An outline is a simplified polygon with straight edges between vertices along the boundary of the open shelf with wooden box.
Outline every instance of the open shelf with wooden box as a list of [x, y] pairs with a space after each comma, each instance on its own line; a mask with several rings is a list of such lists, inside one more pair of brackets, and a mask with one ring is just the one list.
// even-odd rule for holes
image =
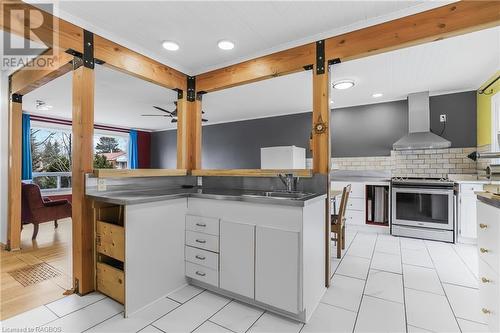
[[125, 239], [124, 216], [124, 206], [99, 203], [94, 203], [95, 221], [95, 241], [96, 265], [95, 269], [96, 275], [96, 289], [100, 292], [114, 299], [122, 304], [125, 304], [125, 275], [124, 271], [125, 265]]

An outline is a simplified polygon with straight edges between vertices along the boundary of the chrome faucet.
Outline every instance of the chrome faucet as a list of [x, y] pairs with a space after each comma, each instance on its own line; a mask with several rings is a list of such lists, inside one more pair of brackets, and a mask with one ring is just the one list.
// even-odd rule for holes
[[286, 188], [286, 192], [295, 192], [297, 189], [298, 177], [296, 177], [292, 174], [290, 173], [286, 173], [288, 174], [279, 174], [279, 176]]

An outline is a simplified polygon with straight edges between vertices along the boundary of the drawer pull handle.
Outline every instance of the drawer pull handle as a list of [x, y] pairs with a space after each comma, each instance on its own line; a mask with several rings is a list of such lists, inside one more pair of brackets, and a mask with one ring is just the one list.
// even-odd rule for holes
[[203, 244], [206, 243], [206, 240], [200, 239], [196, 239], [196, 242]]
[[482, 253], [486, 253], [490, 251], [484, 248], [480, 248], [480, 252]]
[[204, 223], [196, 223], [196, 226], [202, 227], [206, 227], [206, 224]]
[[207, 259], [203, 256], [197, 255], [194, 257], [200, 260], [204, 260]]
[[207, 274], [199, 271], [196, 271], [195, 274], [203, 277], [204, 276]]
[[483, 283], [488, 283], [492, 281], [484, 277], [482, 277], [481, 280]]
[[490, 314], [491, 312], [491, 311], [485, 308], [482, 308], [482, 312], [485, 314]]
[[484, 229], [488, 227], [486, 224], [480, 223], [479, 226], [481, 229]]

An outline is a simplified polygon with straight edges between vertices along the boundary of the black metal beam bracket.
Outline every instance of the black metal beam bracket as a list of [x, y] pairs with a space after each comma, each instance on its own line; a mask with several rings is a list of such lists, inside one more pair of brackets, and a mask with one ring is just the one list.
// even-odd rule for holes
[[92, 69], [94, 69], [95, 64], [94, 57], [94, 36], [92, 32], [85, 30], [84, 31], [84, 35], [83, 56], [83, 63], [84, 67]]
[[328, 60], [328, 64], [329, 66], [341, 63], [341, 62], [340, 58], [334, 58], [336, 59], [332, 59]]
[[325, 44], [324, 40], [320, 40], [316, 42], [316, 74], [324, 74], [325, 72], [325, 48], [324, 44]]
[[198, 101], [202, 101], [202, 98], [205, 93], [206, 95], [206, 92], [205, 91], [201, 91], [196, 93], [196, 98]]
[[183, 97], [183, 90], [181, 89], [175, 89], [173, 90], [177, 91], [177, 97], [178, 99], [182, 99]]
[[83, 66], [83, 59], [81, 57], [75, 56], [72, 61], [73, 66], [73, 70], [75, 70], [82, 66]]
[[22, 103], [22, 97], [24, 97], [20, 94], [15, 93], [13, 94], [12, 94], [11, 98], [12, 102], [17, 103]]
[[187, 79], [187, 101], [192, 102], [194, 102], [196, 98], [196, 92], [195, 94], [196, 88], [196, 77], [194, 76], [188, 76]]

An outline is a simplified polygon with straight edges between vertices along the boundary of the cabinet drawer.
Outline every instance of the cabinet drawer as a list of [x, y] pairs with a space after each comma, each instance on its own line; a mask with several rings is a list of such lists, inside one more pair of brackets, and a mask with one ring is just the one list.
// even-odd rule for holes
[[97, 290], [106, 295], [114, 299], [120, 303], [124, 305], [124, 272], [121, 270], [113, 267], [104, 263], [96, 262], [96, 278]]
[[363, 183], [349, 182], [339, 182], [333, 181], [331, 187], [332, 185], [332, 189], [337, 190], [343, 190], [344, 187], [350, 184], [351, 184], [351, 190], [349, 198], [365, 198], [365, 184]]
[[218, 270], [219, 265], [218, 254], [208, 251], [188, 246], [185, 246], [185, 260], [189, 262], [197, 264], [216, 270]]
[[96, 248], [97, 252], [101, 253], [118, 260], [124, 261], [125, 255], [125, 238], [124, 227], [100, 221], [97, 221], [96, 230]]
[[469, 194], [474, 194], [474, 192], [482, 191], [483, 189], [483, 184], [461, 184], [460, 187], [460, 193]]
[[499, 246], [498, 242], [499, 236], [498, 220], [500, 215], [495, 216], [496, 208], [485, 204], [481, 202], [477, 202], [477, 241], [479, 253], [479, 258], [483, 260], [487, 263], [498, 273], [499, 271], [499, 262], [500, 258], [499, 253]]
[[219, 240], [218, 236], [210, 235], [202, 233], [186, 230], [186, 245], [207, 250], [215, 252], [219, 252]]
[[213, 235], [219, 235], [219, 219], [215, 218], [206, 217], [191, 215], [186, 215], [186, 230], [189, 230], [197, 232], [205, 233]]
[[484, 317], [484, 321], [488, 323], [489, 328], [491, 332], [499, 332], [499, 301], [498, 296], [500, 292], [498, 281], [499, 276], [483, 261], [479, 259], [479, 282], [480, 304], [481, 308], [477, 310], [482, 312], [484, 308], [490, 313], [483, 313]]
[[188, 262], [185, 263], [186, 276], [196, 280], [218, 287], [218, 271], [211, 269], [207, 267]]
[[366, 223], [365, 219], [366, 219], [365, 213], [364, 211], [352, 210], [348, 210], [350, 209], [346, 210], [346, 224], [364, 225]]
[[364, 211], [365, 209], [365, 200], [361, 198], [353, 198], [349, 197], [347, 203], [347, 210], [351, 210]]

